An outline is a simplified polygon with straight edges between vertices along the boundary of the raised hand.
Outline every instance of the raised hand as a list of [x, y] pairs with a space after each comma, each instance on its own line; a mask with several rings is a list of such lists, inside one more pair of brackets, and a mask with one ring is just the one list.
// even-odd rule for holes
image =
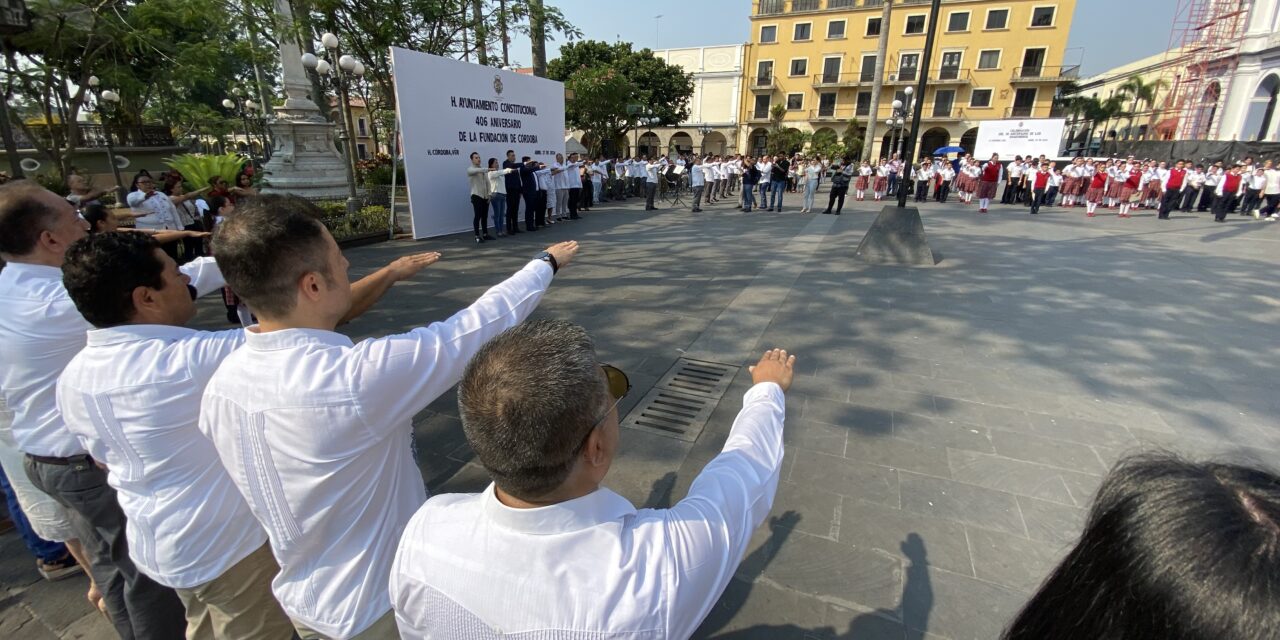
[[401, 257], [391, 262], [387, 267], [397, 281], [404, 280], [412, 277], [422, 269], [436, 262], [441, 258], [441, 254], [437, 252], [425, 252]]
[[569, 264], [579, 251], [579, 244], [575, 241], [565, 241], [549, 247], [545, 250], [554, 257], [559, 268], [562, 268]]
[[773, 382], [779, 385], [785, 393], [792, 384], [795, 356], [789, 356], [785, 350], [776, 348], [765, 352], [760, 360], [756, 365], [749, 367], [755, 385], [764, 382]]

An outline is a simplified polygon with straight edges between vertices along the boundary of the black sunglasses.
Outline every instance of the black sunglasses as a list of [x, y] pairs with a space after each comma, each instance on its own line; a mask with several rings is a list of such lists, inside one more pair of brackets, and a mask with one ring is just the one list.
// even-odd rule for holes
[[608, 390], [614, 401], [606, 411], [595, 422], [586, 432], [582, 440], [574, 451], [574, 455], [580, 453], [585, 446], [587, 440], [592, 432], [602, 424], [626, 396], [632, 388], [629, 379], [623, 371], [611, 365], [602, 363], [601, 367], [606, 375], [608, 386]]

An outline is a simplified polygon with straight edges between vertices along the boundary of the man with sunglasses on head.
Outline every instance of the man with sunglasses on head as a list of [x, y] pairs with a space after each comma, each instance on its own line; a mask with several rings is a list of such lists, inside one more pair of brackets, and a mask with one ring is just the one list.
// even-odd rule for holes
[[244, 331], [245, 344], [225, 358], [206, 386], [197, 427], [211, 441], [234, 484], [265, 531], [280, 569], [272, 584], [274, 594], [303, 639], [368, 640], [398, 637], [387, 594], [388, 574], [403, 527], [426, 499], [423, 478], [411, 452], [412, 417], [458, 382], [468, 361], [484, 343], [525, 319], [536, 308], [558, 269], [568, 264], [579, 250], [576, 241], [553, 245], [449, 319], [396, 334], [354, 342], [334, 329], [354, 303], [345, 257], [309, 202], [296, 196], [257, 196], [218, 228], [214, 251], [228, 283], [258, 316], [259, 324]]
[[[458, 390], [460, 414], [468, 441], [494, 482], [481, 494], [445, 494], [434, 497], [413, 517], [404, 532], [391, 573], [390, 594], [402, 638], [494, 638], [507, 635], [546, 638], [688, 638], [699, 627], [734, 575], [753, 533], [771, 510], [783, 455], [784, 394], [791, 383], [795, 358], [780, 349], [768, 351], [751, 370], [753, 382], [723, 449], [694, 480], [685, 499], [669, 509], [637, 509], [623, 497], [601, 486], [618, 452], [620, 435], [618, 404], [630, 387], [623, 372], [597, 361], [592, 341], [583, 328], [563, 321], [537, 321], [513, 328], [481, 348], [466, 370]], [[543, 381], [549, 377], [559, 383], [548, 389]]]

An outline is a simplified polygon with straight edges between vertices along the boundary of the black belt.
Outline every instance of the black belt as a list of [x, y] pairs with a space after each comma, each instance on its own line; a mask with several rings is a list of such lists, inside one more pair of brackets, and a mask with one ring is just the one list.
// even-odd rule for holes
[[40, 463], [65, 466], [83, 463], [92, 463], [93, 459], [87, 454], [83, 454], [67, 457], [57, 457], [41, 456], [30, 454], [25, 454], [32, 460]]

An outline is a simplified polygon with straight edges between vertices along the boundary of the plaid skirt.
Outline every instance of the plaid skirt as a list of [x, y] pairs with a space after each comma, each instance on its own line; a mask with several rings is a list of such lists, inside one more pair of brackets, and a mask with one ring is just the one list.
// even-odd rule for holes
[[1069, 195], [1073, 195], [1077, 193], [1078, 184], [1080, 179], [1076, 177], [1066, 177], [1063, 182], [1063, 185], [1060, 191], [1065, 194]]
[[1146, 186], [1144, 193], [1144, 199], [1158, 199], [1162, 196], [1161, 183], [1152, 179]]
[[1115, 180], [1111, 180], [1106, 189], [1106, 197], [1115, 199], [1121, 197], [1121, 190], [1125, 183], [1123, 181]]
[[981, 199], [990, 199], [994, 198], [997, 192], [998, 184], [997, 182], [979, 181], [977, 192], [977, 196]]
[[869, 180], [869, 176], [860, 176], [856, 180], [855, 185], [855, 189], [861, 191], [866, 191], [868, 188]]
[[874, 191], [883, 192], [887, 190], [888, 182], [888, 177], [876, 177], [874, 183]]
[[1100, 203], [1105, 196], [1106, 190], [1104, 187], [1096, 187], [1098, 188], [1089, 187], [1086, 192], [1086, 199], [1087, 201], [1095, 204]]
[[1138, 190], [1130, 186], [1126, 183], [1120, 183], [1118, 195], [1119, 200], [1123, 203], [1127, 202]]

